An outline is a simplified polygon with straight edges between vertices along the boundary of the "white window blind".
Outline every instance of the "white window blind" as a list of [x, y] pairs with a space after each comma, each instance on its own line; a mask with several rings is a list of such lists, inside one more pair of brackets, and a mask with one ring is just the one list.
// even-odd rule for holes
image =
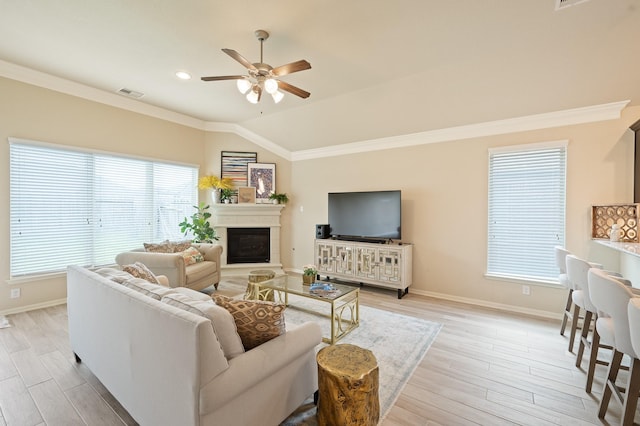
[[489, 154], [489, 208], [487, 274], [492, 275], [543, 281], [557, 281], [557, 269], [555, 263], [554, 246], [564, 246], [565, 236], [566, 141], [511, 149], [501, 149], [491, 150]]
[[47, 145], [10, 141], [10, 232], [11, 244], [10, 265], [12, 277], [63, 271], [70, 264], [93, 266], [113, 264], [117, 253], [141, 246], [143, 242], [182, 238], [178, 223], [193, 213], [193, 207], [197, 202], [197, 167], [193, 166], [157, 162], [114, 155], [79, 151]]

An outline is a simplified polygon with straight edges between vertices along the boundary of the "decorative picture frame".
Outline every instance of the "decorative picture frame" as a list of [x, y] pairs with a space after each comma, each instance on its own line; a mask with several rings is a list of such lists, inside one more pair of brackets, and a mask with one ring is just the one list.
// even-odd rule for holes
[[238, 187], [238, 204], [255, 204], [256, 200], [256, 187]]
[[247, 163], [248, 182], [248, 186], [255, 188], [256, 192], [255, 196], [256, 198], [256, 203], [261, 204], [270, 203], [269, 196], [275, 192], [275, 164], [271, 163]]
[[221, 151], [221, 178], [230, 178], [235, 188], [245, 187], [249, 186], [247, 178], [248, 176], [247, 163], [257, 163], [257, 152], [226, 151]]

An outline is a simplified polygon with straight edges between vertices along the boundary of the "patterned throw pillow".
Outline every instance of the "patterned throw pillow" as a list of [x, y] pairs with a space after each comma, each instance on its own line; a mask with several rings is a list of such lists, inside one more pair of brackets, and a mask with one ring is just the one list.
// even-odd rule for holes
[[200, 262], [204, 262], [204, 258], [197, 248], [191, 246], [183, 251], [181, 253], [184, 259], [186, 267], [187, 266]]
[[166, 240], [160, 243], [143, 243], [146, 252], [165, 253], [175, 253], [182, 252], [188, 249], [191, 245], [191, 240], [179, 241], [176, 242], [172, 241]]
[[264, 343], [280, 335], [285, 333], [285, 316], [284, 318], [285, 305], [263, 301], [237, 300], [221, 295], [214, 295], [213, 298], [217, 305], [221, 306], [228, 310], [233, 316], [236, 326], [244, 347], [247, 351]]
[[171, 243], [167, 240], [166, 240], [161, 243], [144, 243], [145, 252], [164, 253], [172, 253], [173, 249]]
[[133, 276], [155, 284], [160, 284], [157, 278], [152, 271], [148, 269], [145, 265], [140, 262], [135, 262], [134, 264], [124, 265], [122, 268], [123, 271], [127, 272]]

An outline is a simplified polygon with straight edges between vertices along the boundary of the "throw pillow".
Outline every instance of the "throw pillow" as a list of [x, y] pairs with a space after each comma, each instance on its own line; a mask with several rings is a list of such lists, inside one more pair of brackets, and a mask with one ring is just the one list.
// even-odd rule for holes
[[235, 325], [232, 315], [225, 309], [216, 305], [210, 298], [206, 301], [192, 299], [184, 294], [172, 293], [162, 297], [162, 302], [193, 313], [209, 319], [223, 351], [227, 359], [231, 359], [238, 355], [244, 353], [243, 345]]
[[160, 243], [143, 243], [146, 252], [165, 253], [176, 253], [184, 251], [188, 249], [191, 245], [191, 240], [179, 241], [176, 242], [172, 241], [166, 240]]
[[185, 250], [181, 252], [185, 262], [185, 267], [199, 262], [204, 262], [204, 257], [197, 248], [190, 246]]
[[249, 350], [262, 344], [280, 335], [285, 333], [285, 320], [284, 316], [285, 306], [286, 305], [263, 301], [243, 300], [237, 300], [221, 295], [212, 296], [216, 303], [229, 311], [233, 316], [239, 334], [245, 350]]
[[126, 272], [137, 278], [140, 278], [155, 284], [159, 284], [158, 278], [154, 275], [152, 271], [148, 269], [145, 265], [140, 262], [135, 262], [134, 264], [124, 265], [121, 269]]
[[171, 243], [167, 240], [166, 240], [161, 243], [145, 243], [143, 244], [146, 252], [163, 253], [172, 253], [173, 249]]

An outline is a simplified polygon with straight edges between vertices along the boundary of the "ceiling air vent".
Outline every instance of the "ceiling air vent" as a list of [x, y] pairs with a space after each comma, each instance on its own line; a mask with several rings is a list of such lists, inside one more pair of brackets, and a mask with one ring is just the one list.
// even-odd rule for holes
[[125, 96], [133, 98], [138, 99], [144, 96], [144, 94], [139, 92], [124, 88], [120, 88], [117, 92], [118, 93]]
[[576, 5], [589, 1], [590, 0], [556, 0], [556, 4], [555, 11], [563, 9]]

